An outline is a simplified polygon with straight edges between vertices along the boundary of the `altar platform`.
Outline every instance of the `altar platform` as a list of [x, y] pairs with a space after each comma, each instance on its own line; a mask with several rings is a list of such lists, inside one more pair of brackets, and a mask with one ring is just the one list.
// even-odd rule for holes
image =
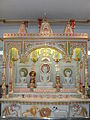
[[[34, 97], [29, 98], [25, 98], [20, 97], [16, 98], [4, 98], [0, 99], [0, 101], [2, 104], [2, 109], [5, 105], [6, 106], [6, 110], [5, 108], [2, 114], [3, 117], [6, 111], [7, 109], [7, 111], [11, 108], [12, 108], [14, 112], [13, 115], [17, 115], [17, 117], [30, 117], [31, 115], [32, 119], [34, 116], [35, 118], [37, 117], [41, 118], [44, 117], [61, 118], [65, 117], [63, 118], [70, 117], [89, 117], [89, 115], [90, 113], [86, 112], [90, 110], [89, 109], [90, 99], [80, 98], [38, 98], [40, 97], [36, 98]], [[32, 109], [35, 111], [31, 112], [31, 110]], [[9, 118], [12, 115], [8, 115]], [[10, 108], [8, 107], [11, 106]], [[42, 110], [42, 115], [41, 113]], [[87, 106], [87, 110], [86, 108]], [[47, 110], [47, 114], [46, 112]]]

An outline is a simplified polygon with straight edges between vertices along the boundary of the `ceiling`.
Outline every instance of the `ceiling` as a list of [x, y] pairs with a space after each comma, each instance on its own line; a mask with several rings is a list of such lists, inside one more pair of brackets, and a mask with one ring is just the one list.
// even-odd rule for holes
[[50, 19], [50, 18], [53, 19], [51, 18], [58, 19], [67, 19], [71, 18], [76, 19], [86, 19], [90, 18], [90, 0], [0, 0], [0, 18], [9, 19], [32, 19], [43, 18], [46, 14], [46, 17]]

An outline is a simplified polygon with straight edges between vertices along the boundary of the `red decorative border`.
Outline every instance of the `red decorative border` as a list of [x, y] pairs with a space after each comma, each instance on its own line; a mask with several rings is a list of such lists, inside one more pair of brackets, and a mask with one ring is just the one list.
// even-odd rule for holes
[[[5, 38], [11, 38], [15, 37], [13, 38], [17, 37], [15, 38], [20, 37], [25, 37], [25, 38], [29, 37], [33, 37], [37, 36], [40, 37], [44, 36], [44, 34], [36, 33], [28, 33], [24, 34], [20, 33], [21, 34], [15, 33], [4, 33], [3, 36]], [[88, 38], [88, 34], [86, 33], [76, 33], [72, 34], [58, 33], [52, 33], [47, 36], [52, 37], [70, 37], [83, 38]], [[47, 37], [46, 33], [45, 36]]]

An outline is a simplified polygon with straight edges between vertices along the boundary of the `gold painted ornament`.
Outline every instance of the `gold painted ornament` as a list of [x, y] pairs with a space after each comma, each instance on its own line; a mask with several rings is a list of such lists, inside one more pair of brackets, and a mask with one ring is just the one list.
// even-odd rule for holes
[[31, 108], [22, 113], [23, 118], [24, 117], [28, 117], [26, 116], [30, 115], [33, 117], [36, 117], [37, 109], [38, 109], [37, 106], [32, 106]]
[[50, 108], [46, 107], [47, 108], [41, 108], [40, 112], [40, 116], [43, 117], [50, 117], [51, 113], [51, 112]]
[[9, 116], [10, 115], [9, 106], [8, 105], [6, 106], [5, 107], [2, 112], [3, 116]]
[[30, 110], [31, 115], [34, 117], [36, 116], [37, 111], [37, 107], [33, 106]]

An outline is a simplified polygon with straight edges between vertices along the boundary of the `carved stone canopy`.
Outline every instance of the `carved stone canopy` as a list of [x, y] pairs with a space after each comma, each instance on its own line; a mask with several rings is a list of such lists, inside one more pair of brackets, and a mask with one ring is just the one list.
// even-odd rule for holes
[[68, 21], [64, 30], [64, 33], [67, 34], [73, 34], [74, 33], [69, 21]]
[[49, 23], [45, 20], [44, 21], [41, 26], [40, 30], [40, 34], [43, 35], [49, 35], [53, 33], [53, 32]]
[[25, 22], [22, 22], [19, 28], [18, 33], [22, 33], [26, 34], [27, 33], [26, 24]]

